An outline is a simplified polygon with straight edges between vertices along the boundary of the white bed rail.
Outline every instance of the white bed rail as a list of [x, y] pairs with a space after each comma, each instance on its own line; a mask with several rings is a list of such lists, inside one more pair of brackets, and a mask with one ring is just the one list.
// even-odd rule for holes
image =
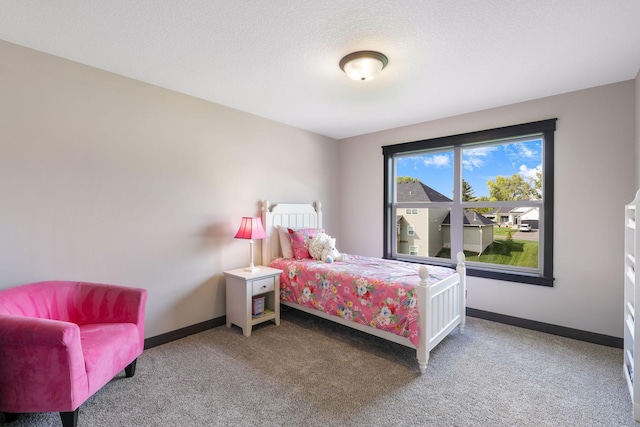
[[445, 280], [429, 286], [427, 282], [428, 276], [428, 267], [423, 265], [419, 269], [420, 283], [418, 289], [418, 302], [421, 307], [427, 307], [426, 311], [420, 310], [420, 344], [417, 349], [417, 356], [420, 372], [425, 373], [430, 351], [441, 341], [458, 325], [459, 332], [463, 333], [466, 320], [466, 313], [465, 257], [462, 252], [457, 255], [457, 275], [453, 276], [451, 280]]

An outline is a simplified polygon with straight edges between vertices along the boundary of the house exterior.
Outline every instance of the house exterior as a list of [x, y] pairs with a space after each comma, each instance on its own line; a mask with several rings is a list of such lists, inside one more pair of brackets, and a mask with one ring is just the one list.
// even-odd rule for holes
[[[450, 213], [448, 208], [404, 208], [397, 211], [397, 253], [421, 256], [436, 257], [443, 248], [450, 248]], [[471, 210], [464, 210], [464, 250], [481, 253], [493, 242], [493, 221]], [[419, 181], [397, 183], [397, 200], [402, 203], [447, 202], [452, 200]]]
[[530, 224], [533, 229], [539, 229], [539, 208], [525, 207], [501, 207], [484, 214], [485, 217], [490, 219], [495, 223], [501, 226], [516, 227], [522, 224]]
[[[397, 212], [397, 252], [405, 254], [435, 257], [443, 247], [443, 238], [441, 226], [443, 220], [449, 214], [449, 210], [445, 208], [406, 208]], [[397, 183], [397, 197], [399, 202], [418, 203], [430, 202], [451, 201], [450, 199], [419, 181], [414, 182]]]
[[519, 214], [517, 218], [518, 224], [530, 224], [532, 229], [539, 229], [539, 208], [521, 207], [517, 209]]
[[[494, 240], [493, 228], [496, 223], [482, 215], [470, 210], [464, 210], [463, 225], [463, 250], [474, 252], [481, 254]], [[442, 224], [443, 234], [443, 247], [447, 248], [451, 248], [450, 233], [450, 215], [447, 215]]]

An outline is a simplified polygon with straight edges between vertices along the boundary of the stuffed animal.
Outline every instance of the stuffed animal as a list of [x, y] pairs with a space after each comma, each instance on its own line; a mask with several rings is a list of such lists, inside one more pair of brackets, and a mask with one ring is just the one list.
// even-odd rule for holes
[[335, 248], [336, 239], [324, 233], [318, 233], [309, 241], [309, 252], [313, 259], [321, 260], [328, 263], [331, 263], [335, 261], [344, 261], [346, 257]]
[[335, 261], [345, 261], [345, 255], [340, 253], [335, 247], [335, 239], [331, 238], [332, 243], [324, 247], [322, 254], [322, 260], [328, 263], [331, 263]]
[[320, 232], [312, 237], [308, 242], [308, 249], [310, 254], [313, 259], [320, 260], [322, 259], [322, 252], [325, 246], [325, 242], [331, 238], [330, 236], [322, 232]]

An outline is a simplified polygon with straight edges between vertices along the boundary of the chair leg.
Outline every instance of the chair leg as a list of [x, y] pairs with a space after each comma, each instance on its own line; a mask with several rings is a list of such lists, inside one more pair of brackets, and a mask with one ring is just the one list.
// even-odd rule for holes
[[15, 413], [4, 412], [4, 421], [5, 423], [9, 423], [17, 420], [19, 414]]
[[133, 377], [135, 373], [137, 359], [136, 359], [130, 363], [126, 368], [125, 366], [125, 374], [127, 378]]
[[69, 412], [60, 412], [60, 415], [63, 427], [77, 427], [78, 416], [79, 412], [79, 408], [78, 407], [75, 411]]

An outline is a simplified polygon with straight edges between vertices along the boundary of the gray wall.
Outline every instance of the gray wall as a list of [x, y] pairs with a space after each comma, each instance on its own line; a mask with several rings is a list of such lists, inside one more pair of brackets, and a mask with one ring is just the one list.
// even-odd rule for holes
[[[271, 203], [322, 200], [326, 228], [339, 239], [338, 189], [341, 183], [338, 159], [338, 141], [11, 44], [0, 41], [0, 227], [0, 289], [41, 280], [81, 280], [145, 287], [149, 292], [145, 335], [152, 336], [225, 315], [224, 270], [249, 265], [249, 241], [232, 239], [244, 215], [259, 215], [259, 200], [267, 198]], [[260, 264], [260, 243], [256, 243], [255, 262]]]
[[[468, 114], [340, 140], [341, 182], [341, 251], [381, 257], [383, 248], [383, 160], [381, 147], [385, 145], [456, 134], [558, 117], [555, 139], [555, 225], [554, 241], [555, 288], [545, 287], [470, 277], [468, 281], [468, 306], [474, 308], [622, 338], [622, 296], [623, 207], [634, 198], [636, 179], [635, 145], [640, 138], [636, 133], [636, 90], [633, 80]], [[355, 218], [348, 214], [355, 211], [367, 211], [368, 216]], [[367, 168], [353, 168], [359, 161]]]

